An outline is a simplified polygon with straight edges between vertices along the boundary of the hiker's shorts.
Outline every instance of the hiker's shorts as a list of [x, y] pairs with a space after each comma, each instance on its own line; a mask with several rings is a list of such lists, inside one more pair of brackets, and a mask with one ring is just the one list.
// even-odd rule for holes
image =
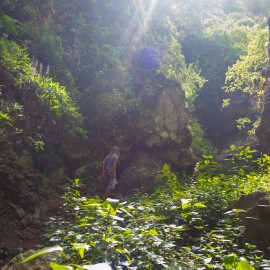
[[110, 189], [115, 189], [115, 185], [119, 183], [118, 182], [115, 177], [110, 179], [109, 178], [108, 187]]

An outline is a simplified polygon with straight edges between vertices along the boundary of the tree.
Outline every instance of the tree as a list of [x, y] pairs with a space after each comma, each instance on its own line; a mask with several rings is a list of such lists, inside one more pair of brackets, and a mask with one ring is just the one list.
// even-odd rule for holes
[[249, 41], [246, 55], [241, 56], [239, 60], [232, 66], [228, 70], [226, 74], [225, 87], [226, 92], [232, 92], [237, 90], [242, 91], [249, 94], [251, 98], [252, 98], [258, 101], [262, 98], [263, 91], [263, 87], [265, 79], [261, 77], [261, 72], [267, 57], [268, 33], [267, 29], [256, 26], [250, 29], [251, 30], [248, 37]]

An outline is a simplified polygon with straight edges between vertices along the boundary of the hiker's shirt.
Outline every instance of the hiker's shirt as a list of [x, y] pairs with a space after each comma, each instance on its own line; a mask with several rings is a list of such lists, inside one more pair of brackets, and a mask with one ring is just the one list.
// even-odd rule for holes
[[113, 178], [114, 177], [116, 176], [114, 171], [113, 170], [113, 165], [117, 163], [119, 158], [120, 157], [115, 154], [115, 153], [111, 153], [109, 154], [105, 157], [104, 162], [105, 166], [104, 167], [106, 175], [108, 175], [108, 176], [113, 174]]

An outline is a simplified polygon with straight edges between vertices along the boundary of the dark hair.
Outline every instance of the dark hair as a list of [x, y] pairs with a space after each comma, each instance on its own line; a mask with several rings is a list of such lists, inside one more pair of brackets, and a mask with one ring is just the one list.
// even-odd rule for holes
[[114, 153], [119, 153], [120, 151], [119, 147], [115, 146], [113, 148], [112, 146], [111, 152]]

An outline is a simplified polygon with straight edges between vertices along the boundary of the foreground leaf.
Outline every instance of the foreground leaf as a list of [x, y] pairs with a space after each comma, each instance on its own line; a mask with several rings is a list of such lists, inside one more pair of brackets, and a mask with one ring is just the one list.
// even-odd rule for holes
[[60, 265], [53, 262], [50, 262], [50, 266], [52, 269], [53, 270], [73, 270], [73, 267], [69, 266]]
[[22, 263], [24, 263], [34, 259], [40, 256], [41, 255], [49, 253], [56, 251], [63, 251], [63, 249], [59, 246], [55, 246], [53, 247], [45, 248], [34, 254], [28, 257], [21, 262]]

